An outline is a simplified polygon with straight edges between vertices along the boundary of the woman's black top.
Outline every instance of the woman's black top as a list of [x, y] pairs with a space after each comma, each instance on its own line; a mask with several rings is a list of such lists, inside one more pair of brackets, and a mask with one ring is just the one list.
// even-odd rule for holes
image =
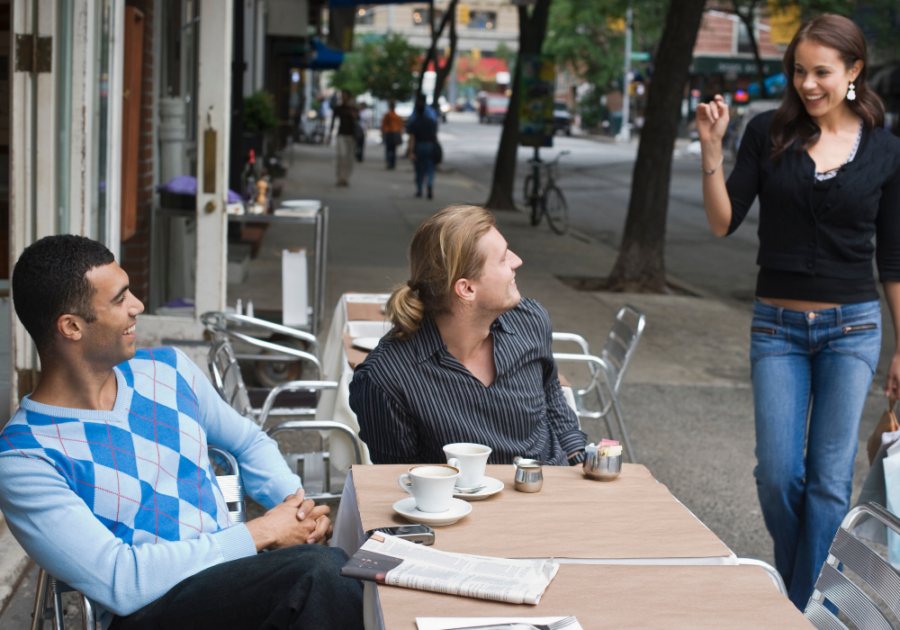
[[[769, 129], [773, 111], [752, 118], [743, 137], [736, 164], [726, 184], [732, 207], [732, 217], [728, 235], [739, 227], [758, 194], [760, 202], [757, 296], [763, 297], [849, 304], [879, 299], [871, 266], [874, 252], [881, 282], [900, 281], [900, 139], [881, 129], [864, 129], [858, 150], [853, 160], [842, 166], [832, 180], [816, 181], [815, 163], [806, 151], [791, 148], [784, 152], [777, 163], [770, 159], [772, 148]], [[872, 240], [874, 235], [878, 243], [877, 252]]]

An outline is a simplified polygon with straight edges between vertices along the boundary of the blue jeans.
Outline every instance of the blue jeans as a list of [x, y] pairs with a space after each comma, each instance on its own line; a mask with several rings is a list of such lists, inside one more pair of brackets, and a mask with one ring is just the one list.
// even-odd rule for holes
[[807, 313], [771, 306], [757, 301], [754, 305], [750, 353], [755, 410], [757, 467], [754, 472], [764, 519], [774, 541], [775, 563], [789, 590], [791, 600], [799, 609], [804, 610], [838, 527], [849, 508], [854, 461], [858, 443], [858, 430], [863, 407], [878, 361], [881, 343], [881, 318], [879, 302], [873, 301]]
[[423, 182], [427, 174], [427, 186], [432, 187], [434, 182], [434, 175], [435, 167], [433, 159], [434, 144], [429, 142], [421, 142], [414, 145], [415, 163], [415, 178], [417, 193], [421, 195]]

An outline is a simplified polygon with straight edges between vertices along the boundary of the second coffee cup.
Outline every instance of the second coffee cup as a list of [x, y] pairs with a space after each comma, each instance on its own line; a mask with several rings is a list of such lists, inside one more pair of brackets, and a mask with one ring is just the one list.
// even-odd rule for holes
[[490, 447], [484, 445], [471, 443], [456, 443], [443, 446], [443, 450], [450, 466], [454, 466], [460, 470], [460, 475], [455, 486], [461, 488], [473, 488], [482, 485], [487, 461], [492, 451]]

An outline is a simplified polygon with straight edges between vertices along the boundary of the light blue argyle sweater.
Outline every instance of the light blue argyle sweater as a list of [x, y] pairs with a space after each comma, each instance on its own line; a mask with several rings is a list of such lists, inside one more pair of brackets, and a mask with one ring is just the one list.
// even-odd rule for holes
[[100, 605], [102, 626], [107, 629], [115, 614], [127, 615], [157, 599], [181, 581], [213, 565], [257, 553], [247, 526], [233, 524], [209, 463], [207, 443], [222, 447], [238, 458], [246, 492], [270, 509], [300, 488], [300, 478], [290, 472], [275, 444], [257, 425], [238, 414], [218, 396], [205, 374], [186, 355], [174, 348], [141, 349], [133, 359], [114, 368], [118, 389], [113, 411], [80, 410], [50, 406], [26, 399], [0, 435], [0, 506], [16, 539], [38, 564]]

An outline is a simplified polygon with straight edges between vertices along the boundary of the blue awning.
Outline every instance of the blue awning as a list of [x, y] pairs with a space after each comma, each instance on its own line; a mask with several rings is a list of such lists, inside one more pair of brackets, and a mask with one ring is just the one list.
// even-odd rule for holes
[[317, 39], [313, 39], [315, 53], [315, 57], [309, 67], [314, 70], [326, 70], [339, 68], [343, 61], [344, 57], [344, 53], [340, 51], [336, 51], [329, 48], [324, 43]]

